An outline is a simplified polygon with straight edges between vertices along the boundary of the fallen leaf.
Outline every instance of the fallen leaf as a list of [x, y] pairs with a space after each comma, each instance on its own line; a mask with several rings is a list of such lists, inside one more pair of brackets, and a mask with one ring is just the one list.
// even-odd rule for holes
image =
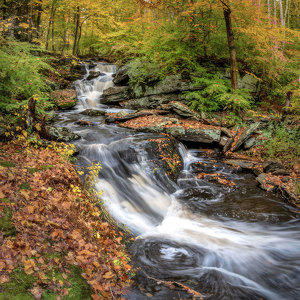
[[0, 277], [0, 282], [1, 284], [9, 282], [10, 279], [8, 275], [3, 275], [1, 276]]

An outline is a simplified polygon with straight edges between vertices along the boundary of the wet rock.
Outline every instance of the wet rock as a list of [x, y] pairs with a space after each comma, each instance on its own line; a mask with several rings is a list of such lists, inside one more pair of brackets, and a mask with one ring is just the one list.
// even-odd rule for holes
[[170, 103], [170, 107], [180, 116], [187, 118], [198, 117], [198, 114], [190, 109], [188, 106], [180, 102], [176, 101], [177, 102], [172, 102]]
[[121, 66], [123, 67], [119, 68], [114, 77], [114, 81], [113, 79], [114, 84], [119, 85], [127, 85], [129, 81], [129, 74], [128, 76], [129, 67], [127, 66]]
[[116, 87], [111, 87], [103, 91], [102, 99], [101, 103], [106, 104], [112, 103], [112, 104], [120, 102], [125, 100], [130, 99], [130, 97], [129, 88], [126, 86], [114, 86]]
[[135, 113], [127, 113], [123, 111], [122, 112], [112, 115], [108, 116], [105, 121], [108, 123], [113, 123], [117, 121], [120, 122], [124, 122], [128, 120], [137, 118], [146, 116], [154, 114], [151, 112], [143, 112], [143, 111]]
[[269, 183], [267, 180], [267, 174], [265, 173], [261, 173], [256, 179], [258, 183], [259, 183], [261, 188], [268, 191], [270, 190], [270, 187], [266, 184], [270, 184]]
[[226, 160], [225, 163], [234, 167], [239, 167], [245, 170], [252, 170], [256, 165], [256, 163], [250, 161], [238, 160]]
[[80, 120], [74, 123], [81, 126], [94, 126], [98, 124], [89, 120]]
[[282, 170], [284, 169], [283, 165], [282, 165], [279, 163], [275, 161], [267, 161], [265, 164], [264, 168], [264, 172], [267, 173], [273, 173], [278, 170]]
[[229, 150], [230, 150], [231, 147], [234, 141], [234, 138], [229, 138], [226, 144], [225, 144], [223, 149], [222, 152], [225, 153]]
[[273, 172], [272, 173], [273, 175], [280, 176], [287, 176], [291, 175], [289, 171], [282, 169], [278, 169]]
[[77, 101], [76, 95], [76, 91], [72, 89], [66, 89], [62, 90], [58, 90], [51, 92], [50, 97], [50, 101], [51, 99], [54, 103], [55, 101], [56, 106], [61, 109], [69, 109], [75, 106]]
[[245, 130], [241, 136], [238, 140], [236, 144], [233, 149], [233, 151], [237, 151], [252, 134], [258, 129], [261, 124], [260, 122], [255, 122], [257, 123], [252, 124], [248, 127]]
[[48, 135], [48, 139], [62, 142], [69, 142], [75, 140], [80, 139], [80, 136], [74, 133], [69, 129], [65, 127], [58, 127], [50, 126], [46, 126], [46, 130]]
[[184, 129], [183, 127], [177, 126], [179, 127], [171, 127], [166, 129], [166, 132], [173, 136], [174, 137], [182, 141], [196, 142], [201, 143], [210, 144], [215, 142], [219, 142], [221, 137], [221, 131], [217, 129], [197, 129], [199, 128], [191, 129]]
[[221, 147], [224, 147], [227, 143], [229, 139], [229, 138], [224, 136], [222, 137], [221, 138], [219, 144]]
[[48, 112], [47, 112], [46, 116], [45, 114], [46, 120], [47, 122], [51, 122], [54, 121], [57, 116], [56, 112], [54, 111], [50, 111]]
[[228, 129], [224, 127], [221, 128], [222, 133], [224, 133], [227, 137], [231, 138], [232, 136], [231, 131]]
[[105, 75], [99, 71], [94, 70], [90, 70], [89, 73], [88, 77], [85, 79], [90, 80], [91, 80], [96, 78], [100, 76], [101, 75]]
[[107, 112], [93, 109], [86, 109], [85, 111], [81, 112], [81, 114], [93, 117], [96, 116], [104, 116], [107, 114], [105, 113]]
[[249, 150], [247, 149], [251, 149], [255, 144], [256, 140], [254, 137], [253, 137], [249, 138], [249, 139], [245, 141], [244, 145], [244, 149]]
[[176, 182], [179, 174], [183, 167], [183, 160], [180, 154], [178, 147], [178, 143], [175, 139], [171, 138], [158, 138], [156, 139], [151, 139], [146, 142], [145, 149], [148, 153], [150, 158], [154, 165], [154, 175], [156, 170], [156, 169], [165, 171], [166, 175]]

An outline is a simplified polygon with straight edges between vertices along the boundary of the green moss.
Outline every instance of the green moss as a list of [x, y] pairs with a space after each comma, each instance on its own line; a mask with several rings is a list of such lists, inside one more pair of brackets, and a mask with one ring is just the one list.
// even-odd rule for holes
[[12, 222], [12, 211], [10, 208], [6, 207], [5, 206], [4, 210], [1, 215], [2, 215], [0, 218], [0, 229], [4, 236], [14, 236], [16, 233], [16, 229], [13, 223]]
[[58, 107], [62, 109], [66, 109], [74, 107], [75, 103], [76, 105], [76, 100], [74, 101], [66, 102], [58, 104], [57, 105]]
[[35, 298], [32, 295], [28, 290], [32, 288], [35, 281], [35, 278], [31, 275], [27, 275], [23, 270], [19, 269], [15, 269], [10, 275], [10, 281], [7, 283], [2, 285], [2, 287], [0, 295], [0, 300], [30, 300]]
[[50, 169], [54, 167], [53, 165], [41, 165], [43, 166], [39, 166], [38, 168], [32, 168], [28, 167], [26, 168], [28, 171], [29, 172], [32, 174], [36, 173], [37, 172], [46, 170]]
[[16, 166], [15, 163], [8, 161], [0, 161], [0, 166], [5, 167], [15, 167]]
[[29, 173], [34, 174], [36, 172], [41, 171], [37, 168], [28, 168], [30, 167], [26, 168], [27, 169]]
[[[33, 275], [27, 275], [24, 271], [17, 267], [10, 275], [10, 280], [8, 283], [1, 285], [0, 300], [29, 300], [34, 299], [33, 295], [29, 291], [34, 285], [37, 280]], [[49, 271], [48, 277], [52, 279], [54, 278], [58, 281], [64, 282], [63, 288], [67, 288], [69, 292], [67, 296], [66, 296], [61, 299], [72, 300], [83, 299], [87, 300], [91, 299], [92, 290], [86, 281], [81, 275], [82, 271], [79, 267], [75, 266], [68, 266], [71, 273], [67, 275], [67, 279], [64, 279], [60, 270], [56, 268], [53, 272]], [[46, 300], [56, 300], [57, 295], [55, 292], [45, 289], [42, 295], [41, 299]], [[65, 284], [66, 280], [70, 283], [70, 288]]]
[[[69, 270], [71, 271], [71, 274], [68, 274], [68, 276], [66, 280], [63, 278], [62, 274], [58, 269], [54, 272], [52, 277], [55, 277], [57, 281], [61, 281], [65, 283], [65, 281], [67, 281], [72, 285], [69, 287], [64, 284], [64, 288], [67, 288], [69, 293], [67, 296], [63, 297], [63, 299], [70, 300], [84, 299], [86, 300], [91, 299], [91, 295], [92, 291], [90, 287], [86, 281], [81, 275], [82, 271], [79, 267], [75, 266], [69, 266]], [[56, 295], [55, 293], [48, 290], [47, 290], [42, 294], [42, 299], [47, 300], [56, 300]]]
[[31, 189], [30, 184], [26, 183], [22, 183], [19, 187], [19, 191], [23, 189], [28, 190], [30, 190]]

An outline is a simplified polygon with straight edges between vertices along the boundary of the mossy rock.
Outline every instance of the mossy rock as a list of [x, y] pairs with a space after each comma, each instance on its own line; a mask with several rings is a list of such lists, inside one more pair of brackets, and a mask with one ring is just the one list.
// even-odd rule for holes
[[[16, 233], [16, 229], [12, 221], [12, 214], [13, 214], [11, 209], [7, 207], [6, 206], [1, 214], [0, 212], [0, 231], [3, 233], [4, 237], [10, 236], [14, 236]], [[1, 199], [1, 203], [3, 200], [4, 199]], [[3, 198], [6, 199], [7, 201], [7, 198]], [[7, 202], [6, 200], [5, 202]]]
[[56, 106], [61, 109], [69, 109], [75, 106], [77, 101], [76, 95], [76, 91], [71, 89], [65, 89], [63, 90], [58, 90], [54, 91], [50, 94], [50, 98], [54, 103], [55, 101]]
[[156, 139], [151, 139], [146, 142], [145, 148], [149, 155], [149, 157], [154, 164], [155, 168], [154, 170], [158, 169], [164, 171], [169, 178], [176, 182], [177, 179], [180, 172], [183, 168], [183, 160], [180, 153], [178, 148], [178, 144], [176, 140], [172, 138], [160, 138]]

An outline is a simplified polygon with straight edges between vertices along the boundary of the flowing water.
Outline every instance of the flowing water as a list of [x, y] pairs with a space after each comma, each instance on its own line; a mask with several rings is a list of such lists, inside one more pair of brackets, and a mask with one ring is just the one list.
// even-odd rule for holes
[[[253, 175], [239, 172], [227, 166], [217, 157], [209, 157], [200, 150], [187, 148], [179, 142], [177, 146], [184, 161], [184, 167], [180, 174], [177, 182], [173, 182], [163, 173], [153, 172], [154, 166], [151, 157], [146, 149], [147, 139], [159, 137], [149, 133], [139, 133], [112, 125], [106, 125], [103, 117], [89, 117], [80, 113], [88, 107], [104, 111], [115, 112], [121, 110], [101, 104], [101, 96], [104, 89], [113, 85], [111, 78], [116, 68], [112, 65], [100, 63], [95, 68], [103, 73], [95, 80], [86, 80], [90, 68], [86, 66], [87, 73], [82, 80], [75, 82], [79, 101], [75, 109], [60, 113], [57, 125], [68, 127], [82, 137], [76, 144], [80, 151], [78, 164], [85, 167], [93, 162], [101, 162], [102, 167], [96, 187], [103, 192], [105, 206], [118, 222], [125, 225], [138, 237], [131, 247], [134, 263], [142, 270], [136, 275], [133, 289], [126, 297], [130, 299], [171, 299], [188, 298], [189, 294], [183, 292], [175, 285], [172, 290], [150, 279], [146, 275], [160, 280], [180, 282], [200, 292], [205, 299], [300, 299], [300, 227], [299, 218], [292, 208], [273, 195], [258, 188]], [[218, 173], [235, 183], [235, 187], [228, 187], [219, 183], [197, 178], [198, 172]], [[91, 120], [93, 126], [83, 127], [74, 123], [79, 120]]]

